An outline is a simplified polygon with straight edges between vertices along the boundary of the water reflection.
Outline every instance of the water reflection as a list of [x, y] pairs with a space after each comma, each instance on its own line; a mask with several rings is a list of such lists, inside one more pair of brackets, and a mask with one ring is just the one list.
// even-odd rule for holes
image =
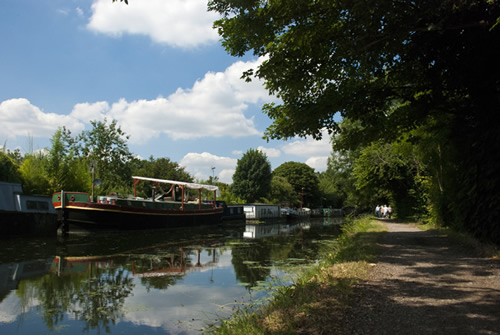
[[84, 236], [71, 236], [63, 240], [39, 239], [2, 241], [3, 248], [0, 252], [0, 333], [47, 333], [70, 334], [81, 332], [92, 334], [125, 332], [129, 334], [154, 332], [164, 334], [195, 333], [220, 317], [229, 316], [233, 302], [260, 298], [267, 293], [261, 289], [262, 284], [288, 272], [289, 267], [311, 263], [316, 260], [321, 240], [330, 238], [338, 233], [339, 220], [322, 219], [303, 222], [272, 224], [246, 224], [242, 222], [209, 229], [203, 228], [186, 230], [99, 234]]

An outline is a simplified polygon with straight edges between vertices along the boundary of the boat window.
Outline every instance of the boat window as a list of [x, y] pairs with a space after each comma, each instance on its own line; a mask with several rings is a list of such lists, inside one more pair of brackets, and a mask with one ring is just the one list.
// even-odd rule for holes
[[27, 209], [30, 210], [49, 210], [49, 207], [48, 202], [38, 201], [32, 200], [28, 200], [26, 201]]

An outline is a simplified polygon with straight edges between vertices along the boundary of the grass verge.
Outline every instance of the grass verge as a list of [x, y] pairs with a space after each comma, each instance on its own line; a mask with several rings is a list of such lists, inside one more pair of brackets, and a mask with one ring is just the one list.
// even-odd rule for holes
[[350, 220], [342, 226], [342, 235], [323, 246], [321, 253], [321, 259], [318, 265], [300, 274], [292, 286], [278, 287], [270, 301], [252, 312], [243, 311], [235, 314], [228, 320], [223, 320], [221, 325], [209, 331], [213, 334], [287, 334], [306, 333], [311, 334], [334, 333], [338, 329], [343, 311], [347, 308], [349, 299], [355, 284], [366, 277], [377, 252], [377, 241], [381, 233], [386, 230], [385, 225], [367, 216]]

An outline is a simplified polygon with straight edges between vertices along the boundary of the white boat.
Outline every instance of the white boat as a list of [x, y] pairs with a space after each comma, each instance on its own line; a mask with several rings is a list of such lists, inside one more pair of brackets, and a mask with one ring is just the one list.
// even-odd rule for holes
[[281, 214], [280, 205], [262, 204], [244, 204], [243, 209], [246, 220], [261, 220], [278, 219], [282, 218]]

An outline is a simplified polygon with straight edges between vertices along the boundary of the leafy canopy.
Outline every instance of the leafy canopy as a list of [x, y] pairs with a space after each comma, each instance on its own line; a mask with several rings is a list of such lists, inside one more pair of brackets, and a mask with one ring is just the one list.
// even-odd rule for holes
[[209, 0], [209, 9], [223, 15], [214, 24], [227, 51], [233, 56], [242, 56], [250, 52], [266, 60], [256, 69], [250, 69], [242, 75], [247, 80], [257, 77], [263, 80], [268, 90], [282, 99], [282, 104], [268, 104], [262, 109], [274, 121], [264, 134], [268, 139], [310, 135], [319, 139], [324, 127], [332, 133], [341, 133], [336, 116], [356, 126], [347, 132], [343, 142], [353, 149], [380, 140], [388, 144], [400, 139], [424, 143], [429, 137], [413, 138], [408, 136], [413, 129], [423, 129], [436, 139], [428, 151], [439, 154], [427, 162], [433, 194], [432, 204], [441, 220], [448, 225], [458, 222], [478, 236], [500, 242], [500, 175], [500, 133], [495, 121], [500, 103], [500, 2], [491, 0], [396, 1], [382, 0], [368, 2], [360, 0], [247, 1], [235, 0]]
[[134, 158], [132, 154], [129, 150], [127, 140], [130, 138], [121, 129], [116, 120], [112, 120], [109, 124], [105, 118], [104, 121], [90, 121], [92, 128], [91, 130], [82, 132], [78, 139], [81, 141], [80, 148], [84, 157], [93, 164], [96, 171], [96, 177], [102, 179], [101, 191], [104, 193], [109, 192], [117, 192], [120, 188], [123, 190], [130, 188], [132, 182], [131, 178], [132, 174], [132, 162]]
[[279, 176], [284, 178], [291, 184], [295, 191], [302, 198], [303, 197], [304, 204], [307, 204], [308, 206], [315, 205], [319, 198], [319, 180], [315, 173], [313, 168], [304, 163], [289, 161], [291, 162], [286, 162], [277, 167], [273, 172], [273, 176]]
[[230, 190], [238, 197], [244, 199], [248, 202], [254, 202], [266, 197], [271, 192], [271, 178], [272, 180], [271, 166], [267, 158], [266, 154], [258, 150], [253, 149], [249, 149], [237, 162], [236, 170], [233, 176], [233, 183]]
[[267, 59], [258, 69], [249, 69], [243, 76], [249, 81], [254, 75], [264, 80], [269, 91], [278, 95], [284, 102], [280, 105], [266, 105], [264, 111], [275, 121], [266, 131], [267, 138], [287, 138], [296, 135], [321, 137], [321, 128], [326, 127], [332, 132], [337, 130], [335, 114], [361, 121], [365, 129], [364, 138], [369, 140], [381, 136], [393, 136], [425, 121], [427, 116], [445, 111], [455, 114], [483, 113], [488, 111], [470, 107], [498, 105], [498, 83], [500, 68], [497, 63], [500, 58], [500, 26], [496, 25], [500, 12], [499, 1], [459, 1], [417, 2], [380, 0], [375, 2], [355, 1], [282, 1], [210, 0], [208, 8], [224, 16], [213, 24], [218, 30], [225, 48], [231, 55], [242, 56], [249, 52]]
[[18, 170], [18, 166], [16, 162], [8, 155], [0, 151], [0, 181], [13, 182], [17, 183], [21, 182], [21, 176]]

